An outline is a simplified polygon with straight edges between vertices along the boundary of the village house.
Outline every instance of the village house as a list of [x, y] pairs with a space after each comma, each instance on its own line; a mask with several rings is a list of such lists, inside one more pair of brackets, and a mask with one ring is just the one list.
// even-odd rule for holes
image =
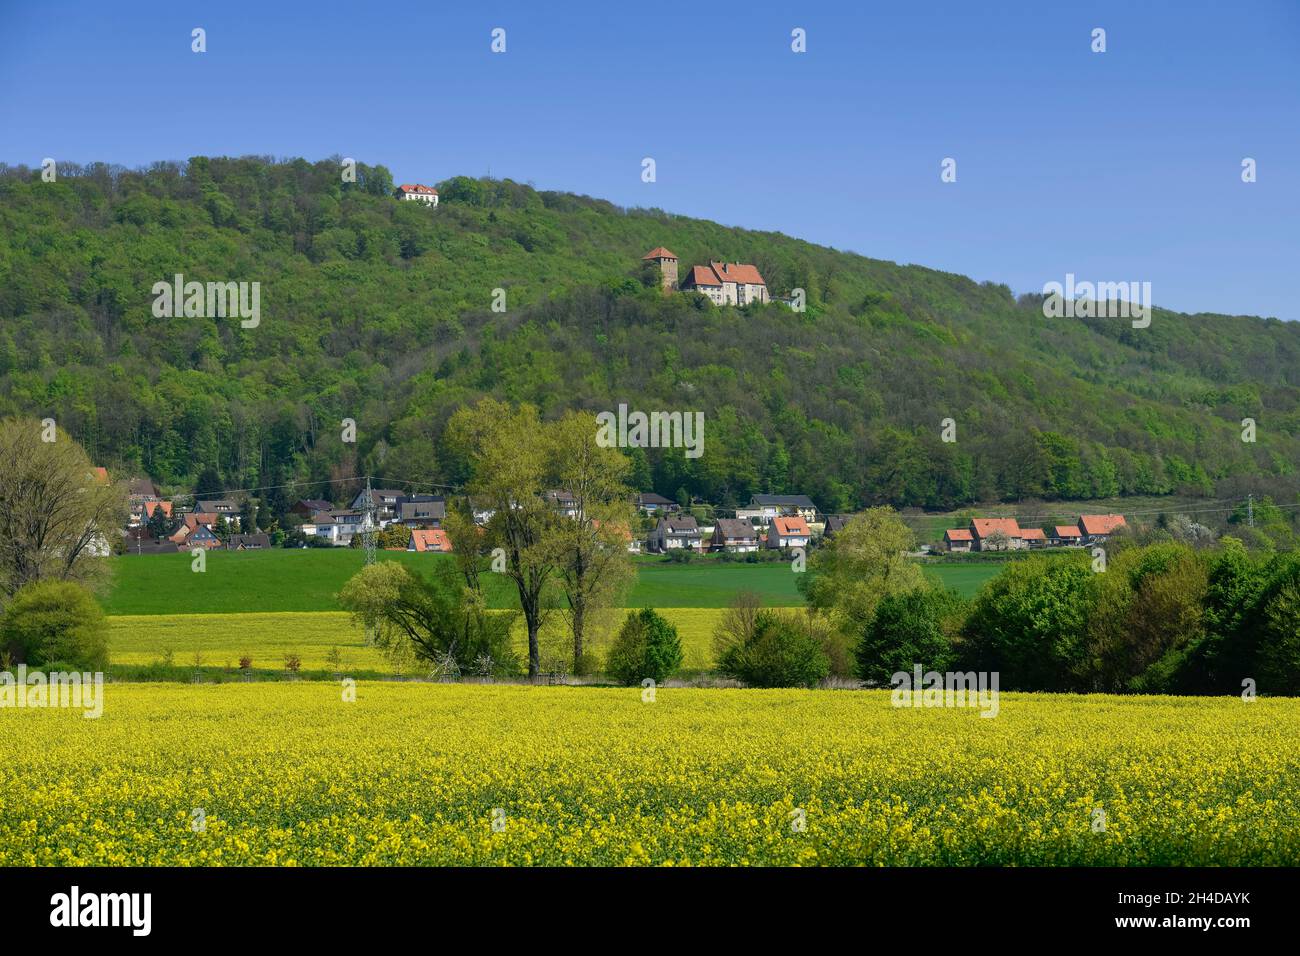
[[973, 535], [969, 529], [947, 529], [944, 534], [944, 545], [949, 552], [955, 552], [968, 553], [972, 551], [973, 545]]
[[446, 531], [439, 529], [416, 529], [411, 532], [411, 537], [407, 547], [408, 552], [430, 553], [449, 553], [453, 550], [451, 541]]
[[1082, 536], [1077, 526], [1056, 526], [1054, 535], [1052, 537], [1052, 544], [1055, 546], [1079, 546], [1082, 542]]
[[1033, 549], [1042, 548], [1047, 546], [1048, 540], [1044, 531], [1040, 528], [1025, 528], [1021, 530], [1021, 536], [1028, 548]]
[[700, 530], [695, 517], [687, 515], [679, 517], [661, 517], [648, 539], [649, 551], [663, 553], [671, 550], [688, 549], [701, 552], [703, 543]]
[[201, 525], [192, 530], [185, 529], [186, 533], [182, 540], [176, 543], [178, 549], [185, 550], [201, 549], [208, 550], [214, 550], [222, 548], [222, 543], [219, 537], [208, 527]]
[[828, 540], [833, 538], [838, 532], [843, 530], [851, 519], [853, 515], [827, 515], [823, 527], [822, 536]]
[[765, 526], [777, 517], [799, 516], [809, 523], [815, 521], [817, 514], [817, 507], [807, 495], [782, 495], [754, 494], [747, 508], [737, 509], [736, 518], [755, 520]]
[[579, 516], [581, 510], [577, 500], [568, 490], [547, 490], [544, 494], [545, 501], [566, 517], [575, 518]]
[[[371, 489], [371, 496], [377, 518], [382, 525], [398, 517], [400, 502], [406, 498], [406, 492], [394, 489]], [[364, 490], [357, 494], [350, 506], [352, 510], [360, 511], [363, 507]]]
[[[970, 529], [973, 538], [974, 550], [978, 551], [993, 550], [1019, 550], [1029, 547], [1015, 518], [976, 518], [971, 521]], [[996, 536], [990, 543], [989, 536], [1004, 535], [1006, 540], [1002, 541]]]
[[398, 199], [404, 201], [418, 201], [423, 202], [432, 207], [436, 207], [439, 201], [439, 197], [436, 189], [420, 184], [402, 184], [394, 189], [394, 196]]
[[676, 502], [663, 496], [652, 492], [638, 494], [636, 500], [636, 508], [648, 515], [661, 514], [669, 514], [677, 512], [680, 507]]
[[1103, 515], [1080, 515], [1078, 526], [1081, 536], [1081, 543], [1087, 545], [1098, 544], [1106, 541], [1114, 532], [1126, 526], [1126, 521], [1123, 515], [1117, 514], [1107, 514]]
[[230, 499], [209, 499], [205, 500], [196, 500], [194, 508], [195, 512], [224, 515], [229, 518], [238, 516], [239, 509], [237, 503]]
[[292, 513], [308, 519], [316, 514], [329, 511], [334, 507], [331, 502], [320, 499], [300, 499], [290, 509]]
[[799, 515], [790, 517], [777, 517], [773, 519], [767, 533], [766, 542], [766, 547], [770, 549], [802, 548], [807, 547], [811, 539], [811, 532], [805, 519]]
[[710, 543], [710, 550], [737, 553], [753, 552], [759, 550], [759, 541], [757, 531], [748, 520], [719, 518], [715, 524]]
[[268, 533], [248, 533], [244, 534], [231, 534], [226, 544], [227, 549], [236, 551], [253, 550], [263, 550], [271, 548], [271, 543]]
[[[439, 528], [446, 517], [446, 500], [443, 496], [427, 495], [412, 495], [397, 499], [395, 521], [403, 526], [415, 528]], [[385, 524], [381, 518], [380, 525]]]

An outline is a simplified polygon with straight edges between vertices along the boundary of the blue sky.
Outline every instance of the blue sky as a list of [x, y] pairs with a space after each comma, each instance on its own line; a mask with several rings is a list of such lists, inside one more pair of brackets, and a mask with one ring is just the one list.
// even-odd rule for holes
[[[1240, 312], [1300, 319], [1290, 284], [1300, 269], [1300, 2], [950, 3], [457, 4], [257, 3], [0, 2], [0, 161], [38, 165], [43, 157], [134, 165], [201, 154], [343, 155], [387, 165], [398, 181], [435, 182], [452, 175], [485, 173], [753, 228], [771, 229], [878, 258], [921, 264], [1036, 291], [1048, 280], [1151, 281], [1156, 304], [1187, 311]], [[208, 53], [191, 53], [190, 31], [206, 28]], [[492, 28], [506, 29], [506, 54], [489, 52]], [[1258, 182], [1241, 183], [1242, 158], [1258, 161]], [[1107, 30], [1107, 53], [1090, 52], [1092, 28]], [[957, 183], [939, 181], [944, 157], [957, 159]], [[791, 53], [790, 32], [806, 28], [808, 52]], [[656, 159], [657, 182], [641, 182], [641, 159]]]

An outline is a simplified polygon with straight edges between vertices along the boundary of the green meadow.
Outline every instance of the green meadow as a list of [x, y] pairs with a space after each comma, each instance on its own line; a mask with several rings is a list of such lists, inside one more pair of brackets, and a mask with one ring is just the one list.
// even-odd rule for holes
[[[109, 615], [240, 614], [254, 612], [337, 612], [336, 593], [364, 562], [360, 550], [340, 549], [277, 549], [259, 552], [209, 552], [204, 573], [193, 572], [189, 554], [125, 556], [114, 560], [114, 580], [103, 606]], [[654, 558], [638, 558], [637, 579], [625, 601], [627, 607], [725, 608], [739, 591], [755, 591], [769, 606], [797, 606], [802, 603], [797, 587], [798, 575], [784, 562], [747, 564], [706, 559], [681, 565]], [[925, 571], [935, 580], [970, 596], [1001, 568], [1000, 563], [928, 564]], [[505, 609], [513, 605], [511, 586], [505, 577], [489, 575], [486, 585], [491, 606]], [[413, 569], [426, 569], [446, 557], [403, 552], [381, 552], [380, 559], [401, 561]]]

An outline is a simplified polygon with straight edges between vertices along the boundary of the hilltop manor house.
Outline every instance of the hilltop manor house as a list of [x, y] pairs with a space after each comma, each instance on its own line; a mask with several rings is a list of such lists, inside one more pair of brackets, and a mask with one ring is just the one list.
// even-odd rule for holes
[[[769, 295], [765, 281], [755, 266], [751, 264], [711, 262], [707, 265], [694, 265], [679, 286], [682, 291], [697, 291], [704, 294], [716, 305], [728, 304], [742, 306], [753, 302], [768, 303]], [[678, 256], [663, 247], [657, 247], [645, 255], [641, 260], [655, 263], [659, 268], [663, 289], [670, 290], [678, 286]]]

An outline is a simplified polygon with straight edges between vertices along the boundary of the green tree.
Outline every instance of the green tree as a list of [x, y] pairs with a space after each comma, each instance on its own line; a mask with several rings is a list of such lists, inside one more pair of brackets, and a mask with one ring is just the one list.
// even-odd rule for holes
[[799, 581], [810, 607], [828, 616], [835, 625], [847, 634], [860, 635], [875, 614], [876, 607], [884, 597], [925, 587], [923, 571], [905, 554], [915, 546], [913, 533], [890, 507], [875, 507], [855, 516], [826, 544], [813, 553], [806, 576]]
[[651, 608], [646, 608], [628, 614], [614, 639], [607, 657], [606, 670], [613, 679], [626, 686], [636, 685], [647, 679], [661, 683], [677, 671], [683, 661], [683, 654], [676, 628]]
[[905, 671], [910, 674], [918, 663], [924, 671], [947, 672], [955, 662], [957, 654], [955, 645], [960, 639], [960, 631], [969, 605], [957, 592], [946, 589], [925, 588], [885, 596], [880, 602], [856, 649], [857, 674], [862, 680], [879, 685], [888, 685], [894, 673]]
[[79, 670], [102, 671], [108, 664], [108, 631], [104, 613], [89, 591], [80, 584], [65, 579], [29, 582], [13, 596], [0, 620], [0, 645], [18, 661], [34, 668], [49, 668], [54, 664]]
[[100, 482], [84, 450], [60, 429], [54, 433], [52, 442], [43, 423], [34, 419], [12, 418], [0, 422], [0, 602], [30, 582], [52, 578], [93, 584], [108, 575], [107, 563], [100, 557], [108, 553], [109, 543], [126, 521], [128, 512], [125, 488]]
[[750, 686], [765, 688], [814, 686], [826, 677], [830, 669], [830, 662], [819, 640], [796, 614], [762, 609], [755, 617], [750, 635], [744, 643], [730, 646], [716, 664], [719, 673], [741, 681]]

